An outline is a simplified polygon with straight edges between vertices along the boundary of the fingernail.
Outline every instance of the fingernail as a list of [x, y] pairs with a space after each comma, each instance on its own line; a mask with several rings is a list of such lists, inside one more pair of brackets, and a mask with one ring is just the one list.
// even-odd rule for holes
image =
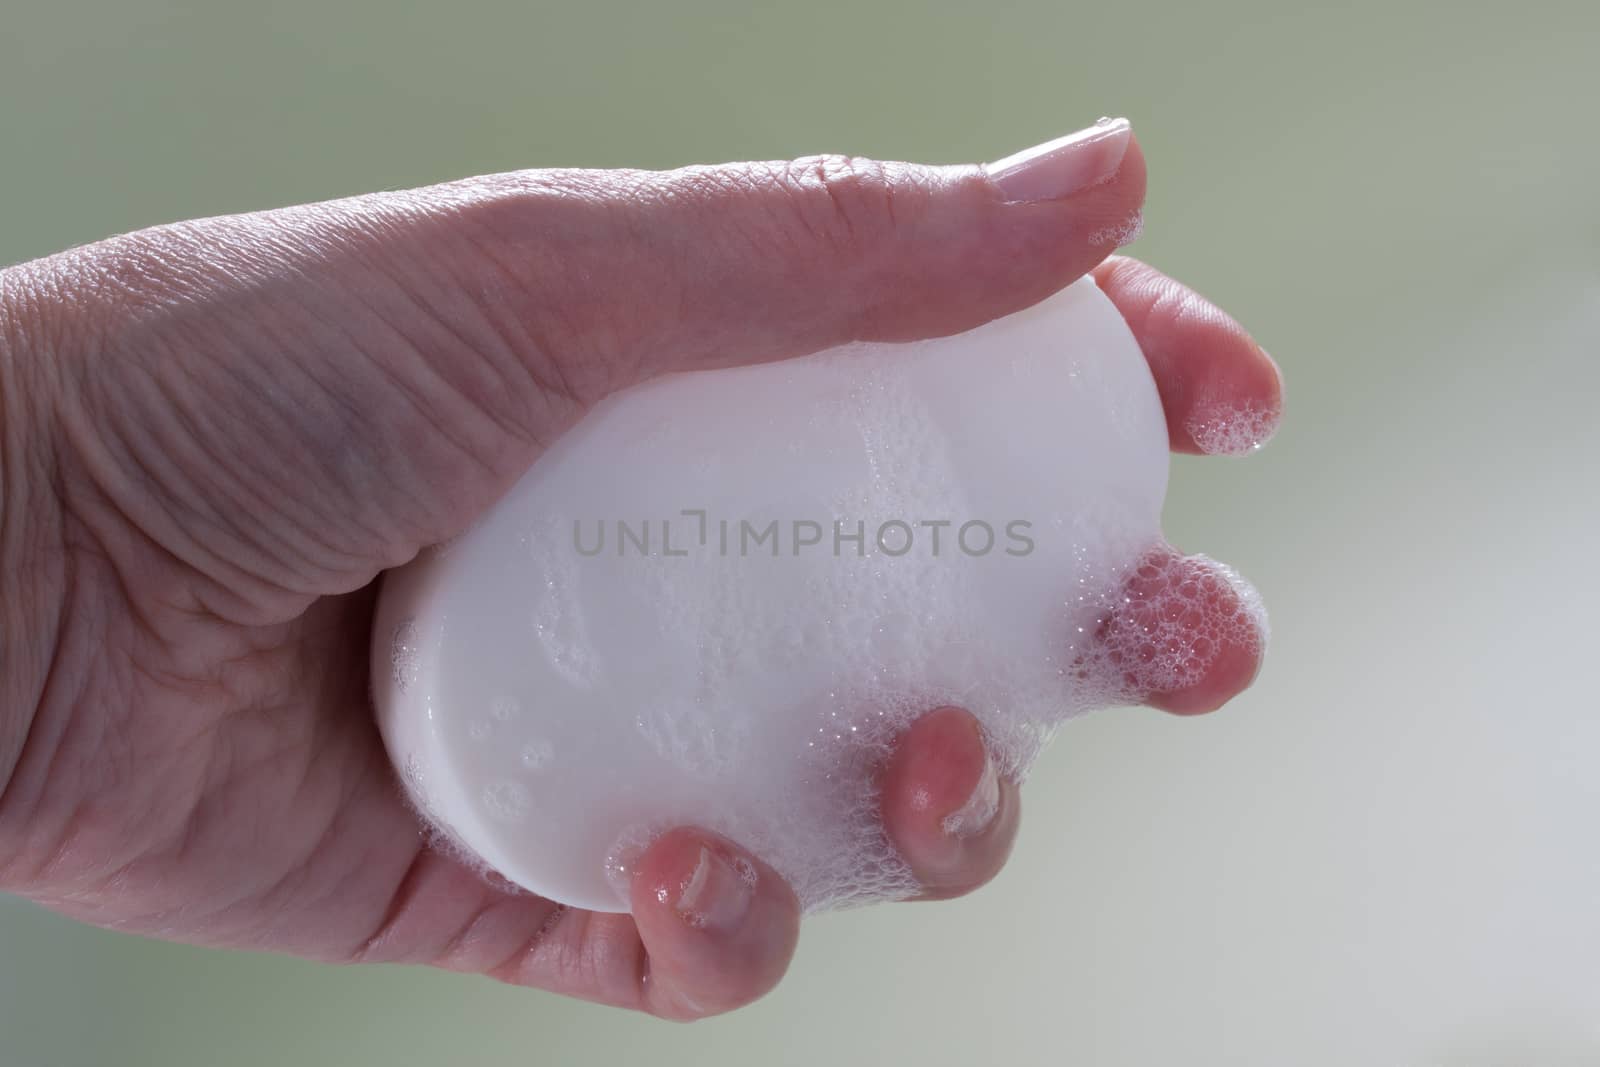
[[1060, 138], [1029, 148], [986, 166], [985, 170], [1005, 201], [1013, 203], [1062, 199], [1111, 178], [1120, 166], [1131, 138], [1131, 125], [1126, 118], [1102, 118], [1095, 125]]
[[631, 906], [632, 885], [641, 859], [652, 839], [632, 832], [620, 838], [608, 853], [604, 865], [604, 875], [619, 904], [625, 909]]
[[683, 885], [673, 906], [681, 918], [692, 927], [728, 934], [740, 928], [753, 900], [758, 875], [750, 861], [742, 857], [725, 857], [718, 850], [702, 845], [694, 871]]
[[1280, 364], [1263, 348], [1257, 343], [1257, 349], [1273, 371], [1277, 386], [1277, 398], [1279, 407], [1283, 407], [1286, 397], [1287, 384]]
[[944, 818], [942, 828], [948, 836], [965, 837], [980, 833], [992, 823], [998, 812], [1000, 797], [998, 773], [992, 759], [986, 755], [983, 771], [971, 794], [963, 806]]

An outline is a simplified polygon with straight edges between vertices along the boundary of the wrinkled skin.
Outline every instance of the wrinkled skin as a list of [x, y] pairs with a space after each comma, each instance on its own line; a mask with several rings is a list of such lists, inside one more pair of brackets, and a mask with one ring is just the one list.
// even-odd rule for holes
[[[1059, 200], [1007, 204], [981, 168], [931, 168], [832, 158], [663, 172], [530, 172], [147, 230], [0, 272], [0, 887], [97, 925], [201, 944], [265, 949], [332, 961], [412, 961], [469, 971], [680, 1019], [722, 1012], [761, 996], [779, 980], [799, 936], [796, 900], [777, 874], [734, 844], [686, 827], [657, 839], [635, 868], [632, 916], [582, 913], [488, 882], [429, 846], [390, 772], [367, 702], [369, 628], [378, 573], [459, 532], [598, 398], [655, 373], [796, 355], [853, 339], [902, 340], [957, 332], [1032, 303], [1090, 270], [1127, 318], [1155, 370], [1176, 450], [1196, 450], [1183, 427], [1198, 394], [1277, 408], [1281, 386], [1273, 363], [1232, 320], [1195, 294], [1094, 238], [1126, 221], [1143, 201], [1145, 163], [1134, 142], [1111, 180]], [[886, 827], [934, 899], [968, 892], [994, 875], [1009, 850], [1019, 814], [1017, 788], [1004, 780], [986, 823], [945, 829], [985, 778], [984, 740], [969, 714], [934, 708], [904, 735], [880, 775]], [[754, 890], [711, 923], [680, 906], [706, 856], [754, 873]], [[1150, 701], [1182, 714], [1213, 709], [1250, 682], [1255, 654], [1225, 648], [1203, 683]]]

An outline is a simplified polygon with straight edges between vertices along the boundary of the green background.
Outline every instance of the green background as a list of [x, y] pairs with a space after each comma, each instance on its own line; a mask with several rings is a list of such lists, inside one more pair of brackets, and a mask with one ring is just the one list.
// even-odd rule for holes
[[345, 968], [153, 943], [73, 925], [16, 900], [0, 899], [0, 1065], [513, 1064], [1600, 1064], [1600, 561], [1600, 428], [1599, 5], [1167, 0], [1123, 3], [591, 3], [59, 2], [0, 6], [0, 264], [161, 221], [540, 165], [650, 166], [831, 151], [936, 161], [987, 160], [1114, 113], [1131, 116], [1151, 166], [1146, 235], [1133, 250], [1228, 306], [1281, 362], [1289, 383], [1287, 424], [1272, 448], [1245, 461], [1178, 460], [1166, 511], [1169, 537], [1232, 562], [1257, 582], [1274, 612], [1275, 644], [1260, 683], [1219, 716], [1186, 722], [1143, 711], [1108, 712], [1070, 726], [1034, 774], [1015, 860], [992, 887], [960, 903], [875, 908], [809, 921], [792, 974], [774, 995], [736, 1015], [684, 1028], [422, 968]]

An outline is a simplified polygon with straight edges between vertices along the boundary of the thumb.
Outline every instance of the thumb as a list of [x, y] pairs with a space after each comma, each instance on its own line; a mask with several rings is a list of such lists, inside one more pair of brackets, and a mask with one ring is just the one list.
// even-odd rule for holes
[[928, 166], [837, 156], [692, 167], [666, 172], [536, 171], [434, 187], [420, 198], [452, 219], [450, 230], [433, 231], [450, 245], [473, 233], [472, 248], [430, 258], [459, 276], [494, 271], [501, 314], [541, 325], [542, 359], [581, 405], [655, 373], [784, 358], [852, 340], [908, 340], [955, 333], [1028, 306], [1083, 275], [1137, 233], [1145, 181], [1143, 159], [1126, 120], [1110, 120], [984, 166]]
[[992, 164], [936, 167], [829, 156], [785, 162], [699, 166], [664, 172], [569, 170], [529, 171], [140, 231], [19, 268], [67, 321], [56, 333], [97, 339], [62, 365], [65, 451], [107, 522], [131, 520], [163, 556], [206, 578], [213, 602], [238, 604], [229, 616], [287, 618], [316, 595], [346, 591], [460, 531], [516, 480], [549, 442], [607, 393], [664, 372], [784, 358], [852, 340], [906, 340], [958, 332], [1036, 302], [1088, 271], [1137, 231], [1145, 164], [1126, 120], [1107, 121]]

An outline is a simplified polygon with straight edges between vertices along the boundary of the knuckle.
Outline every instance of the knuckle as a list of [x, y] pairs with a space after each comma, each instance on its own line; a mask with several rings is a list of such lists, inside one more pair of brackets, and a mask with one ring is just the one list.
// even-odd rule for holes
[[779, 184], [789, 195], [797, 217], [809, 234], [838, 249], [858, 251], [866, 250], [893, 232], [901, 207], [902, 183], [886, 164], [866, 158], [842, 155], [821, 155], [798, 158], [783, 166]]
[[206, 250], [196, 223], [173, 223], [117, 236], [63, 255], [56, 265], [79, 297], [90, 299], [109, 312], [134, 316], [169, 302], [191, 288], [196, 274], [219, 267], [221, 257], [213, 250]]
[[97, 335], [120, 314], [132, 313], [163, 298], [162, 262], [144, 231], [107, 239], [57, 254], [8, 272], [18, 283], [7, 287], [7, 304], [26, 313], [17, 317], [27, 325], [32, 338], [50, 348], [68, 348], [85, 333]]
[[64, 399], [82, 393], [96, 354], [113, 347], [131, 324], [146, 320], [182, 297], [182, 287], [174, 276], [176, 257], [172, 249], [176, 227], [169, 226], [112, 237], [7, 269], [0, 278], [0, 344], [32, 358], [15, 361], [15, 370], [30, 378], [36, 397]]
[[[432, 261], [427, 284], [445, 290], [433, 298], [449, 309], [453, 329], [479, 339], [490, 351], [519, 364], [533, 378], [541, 394], [584, 408], [633, 378], [631, 361], [658, 327], [655, 318], [667, 277], [647, 255], [618, 256], [619, 246], [633, 243], [634, 207], [646, 198], [639, 172], [522, 171], [429, 188], [421, 203], [420, 222], [410, 227], [408, 240], [427, 246]], [[415, 273], [415, 266], [391, 261], [390, 272]], [[620, 291], [640, 298], [622, 299]]]
[[847, 155], [828, 154], [778, 161], [691, 168], [673, 172], [655, 188], [659, 199], [697, 205], [713, 216], [718, 228], [742, 236], [746, 243], [762, 253], [810, 257], [820, 250], [832, 259], [861, 260], [870, 257], [919, 211], [929, 194], [928, 182], [918, 168]]

